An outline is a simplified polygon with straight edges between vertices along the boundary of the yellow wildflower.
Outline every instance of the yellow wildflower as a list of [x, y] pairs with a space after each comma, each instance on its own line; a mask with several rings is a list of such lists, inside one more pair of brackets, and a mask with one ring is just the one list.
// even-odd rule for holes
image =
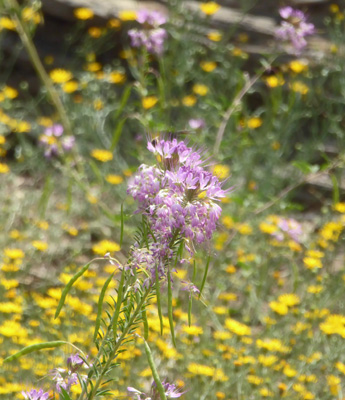
[[214, 62], [210, 61], [211, 62], [204, 61], [200, 63], [201, 68], [206, 72], [212, 72], [217, 66], [218, 65]]
[[132, 21], [136, 20], [137, 16], [136, 12], [135, 11], [127, 10], [123, 10], [125, 11], [120, 11], [118, 17], [119, 15], [119, 19], [123, 21]]
[[7, 320], [1, 325], [0, 326], [0, 334], [4, 336], [12, 338], [15, 337], [27, 337], [28, 333], [26, 329], [19, 324], [19, 323], [12, 320]]
[[335, 365], [336, 368], [345, 375], [345, 364], [341, 363], [342, 362], [337, 362]]
[[48, 246], [48, 243], [43, 241], [36, 240], [31, 243], [33, 247], [34, 247], [38, 250], [43, 252], [47, 250]]
[[286, 315], [288, 312], [288, 307], [284, 304], [281, 303], [277, 301], [271, 301], [269, 304], [270, 308], [275, 312], [281, 315]]
[[193, 95], [188, 95], [184, 97], [183, 96], [182, 103], [187, 107], [191, 107], [195, 105], [197, 101], [197, 98]]
[[307, 85], [300, 81], [294, 81], [290, 86], [293, 91], [299, 93], [303, 95], [307, 94], [309, 90], [309, 87]]
[[109, 79], [111, 83], [118, 84], [125, 82], [126, 76], [123, 72], [119, 71], [112, 71], [109, 75]]
[[14, 98], [18, 97], [18, 92], [15, 88], [7, 86], [5, 86], [2, 91], [5, 97], [10, 99], [14, 99]]
[[121, 184], [123, 181], [123, 177], [119, 175], [114, 175], [110, 174], [105, 177], [106, 181], [114, 185]]
[[258, 362], [264, 366], [266, 367], [270, 367], [271, 366], [278, 361], [278, 357], [274, 355], [262, 355], [262, 354], [258, 356]]
[[216, 13], [220, 8], [220, 5], [213, 1], [211, 1], [209, 2], [201, 3], [200, 6], [201, 11], [205, 14], [208, 15], [212, 15]]
[[316, 294], [320, 293], [323, 289], [323, 286], [321, 285], [310, 285], [309, 287], [308, 285], [307, 292], [309, 293]]
[[96, 62], [91, 62], [85, 65], [84, 68], [86, 71], [93, 72], [101, 71], [102, 67], [101, 63], [94, 61]]
[[223, 216], [221, 220], [223, 224], [226, 228], [231, 229], [233, 228], [235, 224], [233, 219], [231, 218], [233, 217], [227, 216]]
[[296, 294], [290, 293], [288, 294], [283, 294], [278, 297], [278, 301], [283, 304], [284, 304], [289, 307], [291, 307], [296, 305], [300, 303], [300, 299], [299, 298]]
[[120, 20], [116, 18], [113, 18], [108, 21], [107, 26], [112, 29], [119, 29], [121, 26], [121, 22]]
[[115, 242], [107, 240], [102, 240], [92, 247], [93, 252], [102, 256], [103, 256], [108, 252], [116, 252], [120, 251], [120, 246]]
[[16, 29], [16, 23], [11, 19], [7, 17], [1, 17], [0, 20], [0, 32], [3, 28], [4, 29], [15, 31]]
[[21, 249], [11, 248], [5, 248], [4, 251], [4, 255], [9, 258], [12, 259], [20, 259], [24, 258], [25, 254], [24, 253]]
[[289, 63], [289, 68], [294, 72], [298, 74], [299, 73], [304, 72], [308, 70], [308, 65], [306, 61], [300, 60], [294, 60]]
[[232, 334], [226, 331], [215, 331], [213, 334], [214, 339], [219, 340], [226, 340], [231, 338], [232, 336]]
[[195, 84], [193, 87], [193, 92], [198, 95], [203, 96], [204, 96], [208, 93], [208, 89], [209, 90], [207, 86], [203, 84]]
[[[217, 176], [220, 179], [226, 179], [230, 174], [230, 168], [228, 165], [220, 164], [216, 164], [212, 169], [213, 174]], [[226, 218], [228, 217], [224, 217], [223, 220]]]
[[7, 164], [1, 163], [0, 164], [0, 174], [5, 174], [9, 172], [10, 170]]
[[65, 83], [64, 84], [62, 88], [65, 93], [72, 93], [79, 89], [77, 88], [79, 87], [78, 82], [74, 81], [70, 81]]
[[112, 160], [113, 159], [113, 155], [111, 151], [100, 149], [95, 149], [91, 152], [91, 156], [97, 160], [103, 162], [107, 162]]
[[236, 268], [235, 266], [230, 264], [230, 265], [227, 266], [225, 270], [226, 272], [230, 274], [234, 274], [236, 272]]
[[255, 129], [261, 126], [263, 122], [261, 118], [259, 117], [251, 117], [247, 122], [247, 124], [248, 128], [253, 129]]
[[93, 18], [94, 16], [94, 14], [92, 10], [88, 8], [81, 7], [74, 10], [74, 15], [77, 19], [84, 20], [88, 20]]
[[221, 41], [222, 37], [222, 33], [218, 31], [212, 31], [207, 34], [208, 39], [212, 40], [210, 41], [214, 41], [216, 42]]
[[213, 307], [213, 311], [217, 314], [220, 315], [224, 315], [228, 314], [229, 311], [227, 307], [221, 306], [215, 306], [217, 307]]
[[255, 385], [259, 385], [263, 383], [263, 378], [259, 377], [255, 375], [248, 375], [247, 377], [247, 381], [252, 384]]
[[194, 363], [190, 363], [187, 368], [189, 372], [193, 374], [194, 375], [202, 375], [206, 376], [213, 377], [215, 370], [213, 367], [210, 367], [205, 365]]
[[39, 24], [41, 21], [41, 17], [39, 13], [32, 8], [30, 7], [24, 7], [22, 10], [22, 16], [23, 20], [27, 22], [30, 21], [34, 23], [35, 24]]
[[345, 202], [338, 202], [338, 203], [334, 205], [334, 210], [335, 210], [341, 213], [345, 213]]
[[280, 75], [271, 75], [264, 78], [264, 79], [267, 85], [268, 86], [272, 88], [273, 88], [284, 85], [285, 83], [285, 82], [284, 78]]
[[239, 233], [243, 235], [248, 235], [252, 234], [253, 230], [251, 226], [248, 224], [246, 223], [236, 224], [236, 228]]
[[221, 293], [218, 295], [218, 299], [228, 301], [236, 301], [238, 296], [236, 294], [232, 293]]
[[142, 99], [142, 107], [145, 109], [149, 109], [155, 106], [158, 101], [158, 98], [155, 96], [148, 96], [143, 98]]
[[203, 331], [202, 327], [197, 326], [193, 325], [189, 326], [187, 325], [183, 325], [181, 330], [189, 335], [196, 336], [200, 336], [203, 332]]
[[231, 332], [236, 334], [240, 336], [249, 335], [251, 335], [251, 328], [246, 325], [242, 323], [231, 318], [227, 318], [225, 321], [225, 324], [226, 328], [230, 330]]
[[73, 77], [71, 72], [63, 69], [55, 69], [51, 71], [50, 72], [50, 77], [54, 83], [62, 84], [72, 79], [72, 77]]
[[291, 378], [297, 375], [297, 371], [288, 364], [284, 367], [283, 372], [287, 377]]
[[310, 257], [306, 257], [304, 258], [303, 259], [304, 265], [309, 269], [322, 268], [322, 263], [320, 259], [318, 258]]
[[95, 38], [99, 38], [102, 34], [104, 32], [104, 28], [100, 28], [100, 27], [93, 26], [88, 29], [88, 33], [91, 37]]

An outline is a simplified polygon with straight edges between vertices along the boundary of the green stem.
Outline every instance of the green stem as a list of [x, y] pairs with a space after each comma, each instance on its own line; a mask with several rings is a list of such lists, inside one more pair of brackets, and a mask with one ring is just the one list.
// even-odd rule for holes
[[63, 126], [67, 134], [71, 135], [73, 134], [71, 124], [61, 100], [47, 73], [44, 68], [35, 46], [25, 25], [22, 21], [19, 13], [20, 7], [17, 0], [5, 0], [4, 4], [11, 17], [16, 23], [16, 29], [22, 42], [28, 53], [31, 60], [32, 64], [45, 87], [60, 117]]
[[[106, 363], [102, 369], [98, 378], [97, 379], [88, 399], [88, 400], [92, 400], [95, 396], [99, 387], [102, 382], [103, 377], [109, 368], [111, 364], [116, 356], [119, 349], [122, 343], [125, 338], [138, 315], [142, 308], [150, 291], [148, 288], [144, 295], [134, 311], [132, 316], [128, 322], [122, 333], [115, 346], [109, 355], [109, 357]], [[78, 400], [83, 400], [85, 392], [83, 391]]]

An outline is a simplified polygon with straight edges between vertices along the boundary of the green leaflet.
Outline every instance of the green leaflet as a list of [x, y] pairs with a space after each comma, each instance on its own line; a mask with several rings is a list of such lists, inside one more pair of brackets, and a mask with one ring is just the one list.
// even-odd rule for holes
[[64, 304], [67, 295], [75, 282], [86, 272], [93, 260], [92, 260], [73, 276], [64, 289], [61, 296], [56, 312], [54, 318], [57, 318]]
[[158, 390], [160, 397], [161, 400], [167, 400], [164, 388], [161, 382], [156, 368], [154, 362], [150, 348], [146, 341], [144, 341], [145, 351], [152, 374]]
[[160, 286], [158, 270], [157, 266], [157, 264], [155, 268], [156, 280], [156, 295], [157, 301], [158, 313], [160, 322], [160, 326], [161, 336], [163, 333], [163, 320], [161, 308], [161, 301], [160, 290]]
[[168, 266], [168, 277], [167, 275], [168, 283], [168, 316], [170, 328], [172, 339], [173, 344], [176, 349], [176, 344], [174, 331], [173, 314], [172, 298], [172, 294], [171, 279], [170, 266]]
[[117, 298], [115, 312], [114, 311], [113, 328], [113, 334], [115, 341], [116, 339], [117, 329], [117, 325], [120, 312], [123, 298], [123, 288], [125, 276], [125, 268], [123, 268], [122, 271], [120, 280], [119, 285]]
[[121, 220], [120, 237], [120, 248], [122, 248], [123, 239], [124, 231], [124, 219], [123, 206], [123, 202], [121, 205]]
[[211, 259], [210, 254], [207, 259], [207, 261], [204, 274], [202, 282], [200, 288], [199, 299], [200, 299], [202, 292], [203, 289], [205, 284], [208, 272], [210, 260]]
[[104, 284], [101, 291], [98, 302], [98, 308], [96, 320], [95, 325], [95, 329], [93, 339], [94, 343], [95, 342], [97, 338], [98, 331], [100, 327], [101, 323], [101, 319], [103, 304], [104, 299], [107, 288], [112, 279], [114, 275], [114, 271], [108, 278]]
[[149, 328], [148, 322], [147, 319], [147, 315], [146, 310], [143, 310], [142, 313], [142, 317], [144, 329], [144, 336], [145, 340], [148, 340]]
[[59, 347], [64, 344], [68, 343], [64, 341], [52, 341], [50, 342], [45, 342], [28, 346], [24, 348], [18, 352], [10, 356], [3, 360], [3, 363], [10, 362], [23, 356], [40, 350], [49, 349]]

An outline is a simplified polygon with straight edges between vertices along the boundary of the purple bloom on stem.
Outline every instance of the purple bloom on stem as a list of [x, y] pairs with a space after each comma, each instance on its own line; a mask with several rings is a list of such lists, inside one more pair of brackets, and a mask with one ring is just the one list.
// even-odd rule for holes
[[193, 254], [193, 242], [202, 243], [211, 239], [221, 212], [221, 208], [216, 202], [226, 195], [226, 191], [222, 189], [222, 184], [217, 177], [203, 167], [204, 162], [201, 153], [186, 145], [183, 141], [156, 139], [148, 143], [148, 149], [161, 160], [159, 167], [155, 166], [149, 167], [145, 165], [141, 165], [138, 172], [129, 183], [127, 192], [138, 202], [138, 208], [136, 212], [145, 215], [150, 227], [149, 244], [142, 249], [138, 244], [132, 247], [128, 268], [146, 268], [150, 273], [154, 282], [157, 270], [160, 278], [164, 278], [166, 274], [166, 263], [173, 255], [171, 246], [177, 238], [184, 239], [186, 249]]
[[47, 400], [49, 397], [49, 393], [47, 392], [44, 393], [42, 389], [40, 389], [37, 391], [36, 389], [32, 389], [32, 390], [24, 392], [24, 390], [22, 393], [24, 397], [24, 399], [29, 400]]
[[136, 20], [141, 24], [146, 24], [153, 28], [165, 24], [167, 21], [166, 17], [160, 12], [155, 10], [151, 11], [143, 9], [138, 11]]
[[315, 32], [315, 27], [312, 23], [308, 23], [305, 15], [302, 11], [294, 9], [291, 7], [284, 7], [279, 10], [280, 16], [285, 20], [281, 22], [280, 27], [276, 31], [276, 37], [280, 40], [286, 41], [291, 43], [294, 48], [296, 54], [300, 54], [302, 50], [307, 44], [305, 37], [311, 35]]
[[53, 156], [57, 156], [61, 154], [65, 151], [66, 152], [70, 151], [73, 147], [75, 143], [75, 136], [63, 136], [64, 129], [62, 125], [58, 124], [55, 124], [45, 129], [44, 134], [39, 137], [39, 143], [45, 148], [44, 154], [46, 158], [50, 158]]
[[134, 47], [145, 47], [149, 53], [155, 54], [159, 55], [163, 53], [164, 47], [164, 42], [167, 36], [167, 31], [159, 26], [166, 23], [166, 18], [164, 15], [157, 11], [139, 10], [137, 17], [137, 21], [142, 25], [142, 29], [132, 29], [127, 32], [131, 40], [131, 45]]
[[205, 125], [206, 125], [204, 120], [199, 118], [200, 119], [191, 119], [188, 121], [189, 125], [192, 129], [201, 129], [205, 127]]
[[55, 124], [50, 127], [46, 128], [44, 134], [48, 136], [53, 136], [58, 137], [62, 136], [64, 130], [62, 125], [60, 124]]
[[[157, 389], [156, 383], [153, 381], [151, 388], [150, 393], [147, 394], [136, 389], [132, 387], [127, 387], [127, 391], [129, 392], [129, 396], [130, 396], [136, 400], [160, 400], [160, 397], [161, 398]], [[177, 398], [181, 397], [185, 392], [181, 392], [176, 386], [176, 385], [163, 381], [162, 384], [165, 391], [165, 394], [168, 399]]]
[[69, 151], [74, 147], [75, 141], [75, 137], [73, 136], [67, 136], [62, 139], [61, 144], [63, 149], [68, 152]]
[[81, 367], [84, 363], [83, 359], [77, 354], [73, 355], [73, 354], [67, 358], [67, 365], [70, 371], [75, 372]]

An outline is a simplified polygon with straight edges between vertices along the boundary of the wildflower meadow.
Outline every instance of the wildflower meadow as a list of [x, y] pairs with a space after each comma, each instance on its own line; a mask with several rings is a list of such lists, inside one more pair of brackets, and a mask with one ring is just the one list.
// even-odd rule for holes
[[103, 0], [108, 12], [102, 13], [99, 1], [70, 1], [62, 14], [63, 0], [0, 0], [0, 399], [53, 400], [163, 400], [177, 398], [189, 400], [345, 400], [345, 154], [345, 5], [343, 1], [278, 1], [267, 11], [261, 2], [250, 0], [228, 2], [174, 0], [157, 2], [113, 2]]

